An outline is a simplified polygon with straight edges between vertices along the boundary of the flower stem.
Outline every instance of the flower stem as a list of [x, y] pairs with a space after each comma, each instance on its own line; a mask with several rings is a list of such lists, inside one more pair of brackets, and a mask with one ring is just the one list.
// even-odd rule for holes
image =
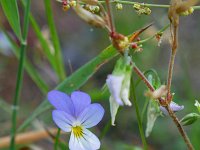
[[15, 138], [16, 134], [17, 118], [18, 105], [19, 101], [21, 88], [22, 86], [23, 77], [24, 63], [25, 55], [25, 51], [27, 44], [27, 40], [26, 42], [28, 31], [29, 19], [30, 7], [31, 1], [29, 0], [27, 0], [26, 3], [25, 15], [24, 16], [23, 32], [20, 51], [20, 56], [18, 68], [17, 77], [16, 85], [15, 94], [13, 102], [12, 111], [12, 121], [11, 136], [10, 145], [10, 149], [15, 150]]
[[60, 127], [59, 129], [58, 127], [57, 133], [55, 138], [54, 149], [55, 150], [57, 150], [58, 149], [59, 139], [61, 131]]
[[135, 108], [137, 119], [138, 124], [139, 128], [140, 134], [144, 148], [144, 150], [147, 150], [148, 149], [148, 145], [146, 141], [146, 139], [144, 134], [143, 125], [142, 127], [142, 122], [140, 114], [139, 109], [137, 102], [136, 94], [134, 85], [133, 78], [131, 78], [131, 97], [132, 97]]
[[[157, 8], [168, 8], [171, 6], [169, 5], [156, 4], [144, 3], [129, 1], [115, 0], [114, 0], [109, 2], [112, 3], [119, 3], [129, 5], [139, 4], [143, 6]], [[200, 10], [200, 6], [193, 6], [192, 8], [195, 10]], [[105, 3], [105, 1], [97, 1], [100, 3]]]
[[187, 135], [179, 121], [175, 114], [171, 109], [169, 106], [169, 105], [165, 107], [167, 110], [170, 116], [173, 120], [173, 121], [177, 127], [186, 144], [187, 145], [189, 150], [194, 150], [193, 146], [190, 141], [190, 140]]
[[[178, 33], [177, 34], [178, 30], [178, 27], [176, 26], [173, 27], [173, 32], [171, 32], [172, 42], [173, 42], [172, 44], [172, 48], [170, 58], [168, 70], [167, 86], [167, 96], [166, 98], [169, 104], [171, 100], [171, 94], [170, 89], [171, 91], [171, 86], [173, 71], [175, 58], [177, 49], [178, 41], [177, 43], [178, 39], [177, 41], [178, 37], [177, 39]], [[172, 28], [171, 29], [172, 31]]]

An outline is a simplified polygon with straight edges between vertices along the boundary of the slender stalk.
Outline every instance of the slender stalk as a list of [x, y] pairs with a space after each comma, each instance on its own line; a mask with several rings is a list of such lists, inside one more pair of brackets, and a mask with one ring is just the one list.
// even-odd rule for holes
[[[112, 3], [119, 3], [129, 5], [139, 4], [147, 7], [162, 8], [168, 8], [171, 6], [169, 5], [156, 4], [144, 3], [130, 1], [126, 1], [122, 0], [124, 1], [120, 0], [113, 0], [109, 2]], [[200, 10], [200, 6], [193, 6], [192, 8], [195, 10]], [[105, 1], [97, 1], [100, 3], [105, 3]], [[62, 0], [57, 0], [58, 2], [62, 2]]]
[[[109, 2], [112, 3], [119, 3], [127, 5], [130, 5], [139, 4], [143, 6], [155, 8], [168, 8], [171, 6], [169, 5], [156, 4], [144, 3], [129, 1], [115, 0], [112, 1]], [[200, 10], [200, 6], [193, 6], [192, 8], [195, 10]], [[105, 1], [97, 1], [100, 3], [105, 3]], [[56, 0], [60, 2], [62, 1], [60, 0]]]
[[107, 8], [108, 16], [107, 15], [108, 19], [107, 17], [108, 23], [110, 27], [110, 32], [115, 32], [115, 28], [113, 24], [112, 16], [111, 9], [109, 2], [111, 1], [107, 0], [106, 1]]
[[177, 127], [186, 144], [187, 145], [189, 150], [194, 150], [193, 146], [190, 141], [190, 140], [187, 135], [179, 121], [175, 114], [171, 109], [169, 106], [164, 107], [166, 108], [170, 116], [173, 120], [173, 121]]
[[174, 26], [173, 31], [173, 33], [171, 32], [172, 35], [171, 36], [173, 40], [172, 39], [173, 44], [172, 42], [172, 48], [170, 58], [168, 70], [167, 86], [167, 101], [170, 102], [171, 100], [171, 93], [170, 95], [171, 91], [170, 93], [171, 87], [172, 77], [173, 73], [174, 63], [176, 54], [178, 42], [177, 41], [177, 35], [178, 37], [177, 31], [178, 33], [177, 29], [178, 30], [177, 26]]
[[168, 24], [161, 29], [155, 34], [143, 40], [136, 42], [138, 45], [146, 42], [154, 38], [155, 36], [156, 38], [156, 35], [163, 32], [168, 29], [168, 28], [170, 24]]
[[20, 96], [21, 86], [22, 88], [23, 74], [24, 66], [25, 50], [27, 45], [26, 41], [28, 32], [29, 19], [30, 7], [31, 1], [29, 0], [26, 1], [26, 6], [24, 18], [23, 30], [22, 37], [21, 45], [20, 56], [18, 68], [17, 78], [16, 85], [15, 94], [13, 102], [12, 111], [12, 124], [11, 133], [10, 148], [11, 150], [15, 150], [15, 139], [16, 133], [17, 117], [18, 105]]
[[57, 133], [55, 138], [54, 149], [55, 150], [59, 149], [58, 148], [59, 143], [59, 139], [61, 131], [60, 127], [59, 129], [58, 127]]
[[136, 94], [134, 85], [133, 78], [131, 78], [131, 97], [132, 97], [135, 108], [137, 119], [138, 124], [139, 128], [140, 134], [144, 148], [144, 150], [147, 150], [148, 148], [148, 144], [147, 144], [143, 128], [142, 123], [141, 117], [140, 115], [139, 108], [137, 102]]

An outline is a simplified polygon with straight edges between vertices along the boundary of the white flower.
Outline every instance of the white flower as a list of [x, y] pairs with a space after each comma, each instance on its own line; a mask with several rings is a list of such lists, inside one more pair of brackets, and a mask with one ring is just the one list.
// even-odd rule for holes
[[118, 109], [121, 104], [121, 106], [125, 105], [130, 106], [132, 105], [129, 99], [130, 84], [131, 74], [131, 67], [130, 63], [124, 64], [124, 61], [121, 59], [119, 59], [116, 65], [112, 75], [108, 75], [107, 79], [106, 80], [107, 85], [111, 94], [110, 98], [109, 99], [110, 105], [111, 119], [112, 125], [116, 125], [114, 124], [115, 120], [115, 117], [117, 113]]

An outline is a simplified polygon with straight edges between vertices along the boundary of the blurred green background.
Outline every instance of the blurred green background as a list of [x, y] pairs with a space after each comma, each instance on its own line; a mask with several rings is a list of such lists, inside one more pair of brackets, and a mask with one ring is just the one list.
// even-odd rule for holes
[[[178, 104], [185, 106], [185, 109], [177, 114], [179, 118], [190, 112], [198, 112], [194, 105], [195, 99], [200, 99], [200, 71], [199, 67], [200, 61], [199, 41], [200, 37], [200, 11], [196, 11], [188, 17], [181, 17], [179, 33], [179, 47], [175, 63], [172, 90], [175, 94], [174, 99]], [[66, 12], [62, 10], [62, 5], [56, 1], [52, 1], [53, 13], [62, 49], [62, 55], [67, 75], [70, 76], [73, 72], [98, 54], [110, 44], [108, 34], [105, 30], [94, 28], [83, 21], [76, 15], [72, 9]], [[125, 149], [129, 150], [136, 149], [142, 145], [137, 123], [137, 120], [134, 107], [123, 107], [117, 116], [115, 127], [110, 127], [103, 137], [101, 148], [103, 150], [118, 150]], [[152, 8], [152, 13], [148, 16], [142, 15], [138, 16], [132, 6], [124, 5], [124, 9], [120, 11], [115, 9], [115, 5], [113, 5], [113, 16], [117, 31], [127, 35], [153, 22], [153, 26], [140, 36], [141, 40], [152, 35], [169, 23], [167, 16], [167, 9], [156, 8]], [[170, 38], [169, 29], [163, 35], [162, 43], [160, 47], [155, 39], [143, 44], [143, 51], [135, 55], [135, 61], [138, 67], [143, 71], [153, 68], [157, 71], [163, 84], [166, 84], [167, 73], [167, 69], [170, 51], [170, 46], [169, 42]], [[18, 60], [12, 52], [10, 44], [3, 34], [0, 29], [0, 99], [11, 105], [15, 89], [15, 84]], [[151, 135], [147, 139], [149, 149], [155, 150], [159, 149], [164, 150], [182, 150], [187, 149], [175, 126], [169, 117], [159, 117], [156, 122]], [[102, 88], [105, 83], [107, 75], [111, 73], [116, 59], [102, 66], [100, 70], [80, 89], [90, 94], [93, 100], [97, 101], [104, 106], [106, 113], [101, 123], [92, 130], [100, 136], [106, 125], [107, 127], [110, 120], [108, 93], [102, 95]], [[27, 57], [51, 88], [52, 90], [58, 83], [58, 79], [48, 62], [46, 57], [31, 26], [29, 27], [28, 40]], [[18, 126], [26, 119], [41, 102], [44, 96], [26, 72], [25, 71], [18, 121]], [[38, 0], [31, 3], [31, 11], [40, 27], [42, 33], [51, 44], [43, 2]], [[9, 135], [11, 126], [10, 122], [11, 118], [10, 111], [7, 107], [0, 107], [0, 138]], [[195, 148], [200, 150], [200, 122], [198, 121], [194, 124], [185, 128]], [[37, 124], [47, 127], [54, 127], [51, 117], [51, 111], [43, 113], [40, 117], [40, 122], [35, 121], [29, 129], [41, 128]], [[140, 111], [142, 111], [143, 106], [146, 99], [143, 93], [147, 90], [141, 82], [136, 90], [137, 97]], [[52, 140], [45, 139], [31, 144], [37, 146], [42, 149], [53, 149]], [[10, 35], [14, 35], [0, 7], [0, 23]], [[156, 3], [164, 3], [156, 0], [152, 1], [147, 0], [143, 2]], [[145, 130], [146, 125], [146, 113], [142, 124]], [[67, 141], [68, 136], [64, 135], [62, 138]], [[23, 13], [21, 4], [20, 6], [20, 14]], [[139, 78], [134, 73], [136, 81]], [[167, 0], [166, 4], [170, 3]]]

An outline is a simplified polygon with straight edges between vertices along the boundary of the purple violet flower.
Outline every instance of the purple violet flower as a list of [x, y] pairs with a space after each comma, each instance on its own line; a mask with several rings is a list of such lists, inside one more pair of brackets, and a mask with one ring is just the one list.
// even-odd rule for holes
[[[185, 108], [184, 107], [183, 105], [181, 106], [172, 101], [170, 104], [170, 106], [171, 110], [175, 112], [180, 111]], [[164, 115], [168, 115], [168, 113], [165, 107], [161, 106], [160, 107], [161, 112], [162, 111]]]
[[48, 93], [48, 99], [51, 104], [56, 108], [52, 113], [53, 120], [57, 126], [61, 129], [66, 132], [71, 132], [71, 134], [69, 142], [69, 146], [70, 150], [96, 150], [100, 148], [100, 142], [98, 138], [91, 132], [87, 129], [96, 125], [101, 121], [104, 114], [104, 110], [102, 106], [101, 105], [96, 103], [92, 104], [91, 103], [91, 99], [89, 95], [83, 92], [78, 91], [72, 92], [71, 97], [64, 93], [59, 91], [53, 90]]

